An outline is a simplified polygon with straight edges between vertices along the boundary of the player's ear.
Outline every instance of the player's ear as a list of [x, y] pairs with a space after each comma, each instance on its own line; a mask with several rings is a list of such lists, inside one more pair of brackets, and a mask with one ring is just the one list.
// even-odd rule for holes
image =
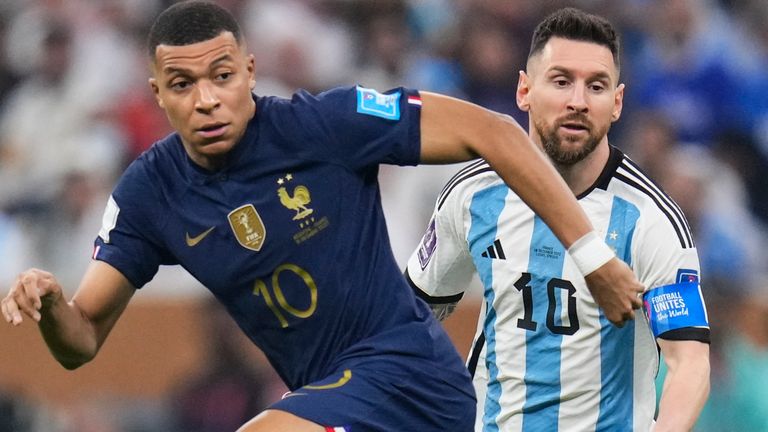
[[623, 83], [618, 85], [617, 89], [615, 90], [614, 101], [614, 108], [612, 112], [611, 119], [612, 123], [613, 122], [617, 121], [620, 117], [623, 107], [623, 98], [625, 85]]
[[519, 73], [519, 77], [516, 94], [516, 101], [519, 108], [523, 111], [528, 112], [530, 107], [529, 99], [530, 83], [530, 79], [526, 72], [521, 70]]
[[247, 58], [247, 69], [249, 76], [249, 87], [252, 91], [255, 87], [256, 83], [255, 76], [255, 72], [256, 68], [255, 65], [255, 60], [253, 54], [249, 54]]
[[156, 101], [160, 107], [164, 109], [164, 104], [162, 99], [159, 95], [159, 87], [155, 78], [149, 78], [148, 82], [150, 86], [155, 97]]

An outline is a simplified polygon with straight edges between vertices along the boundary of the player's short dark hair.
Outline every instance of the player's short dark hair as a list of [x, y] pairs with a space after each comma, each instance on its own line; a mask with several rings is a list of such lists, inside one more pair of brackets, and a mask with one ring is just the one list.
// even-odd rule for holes
[[596, 15], [587, 13], [575, 8], [564, 8], [556, 11], [545, 18], [536, 28], [534, 32], [528, 57], [529, 58], [542, 51], [547, 42], [554, 37], [558, 37], [571, 40], [590, 42], [607, 47], [612, 53], [616, 67], [620, 68], [620, 37], [612, 24], [604, 18]]
[[183, 46], [205, 41], [215, 38], [223, 32], [231, 32], [237, 41], [241, 42], [242, 33], [239, 26], [233, 16], [225, 9], [213, 3], [206, 1], [193, 0], [180, 2], [169, 7], [158, 16], [150, 29], [147, 44], [149, 56], [153, 59], [158, 45]]

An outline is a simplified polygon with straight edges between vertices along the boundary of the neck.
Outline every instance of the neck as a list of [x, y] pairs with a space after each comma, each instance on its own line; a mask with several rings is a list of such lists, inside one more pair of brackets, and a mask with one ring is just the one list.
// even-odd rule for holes
[[582, 160], [572, 165], [563, 165], [555, 163], [555, 167], [567, 184], [573, 193], [577, 196], [584, 192], [594, 184], [603, 170], [608, 160], [610, 152], [607, 137], [604, 137], [592, 153]]

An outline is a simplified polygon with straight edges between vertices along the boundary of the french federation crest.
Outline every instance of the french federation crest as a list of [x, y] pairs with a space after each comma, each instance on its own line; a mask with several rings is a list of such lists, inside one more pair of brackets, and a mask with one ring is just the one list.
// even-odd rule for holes
[[277, 187], [277, 196], [281, 204], [287, 209], [293, 212], [292, 220], [297, 221], [300, 230], [292, 236], [296, 244], [300, 244], [314, 236], [329, 226], [329, 221], [327, 217], [323, 216], [318, 216], [314, 209], [309, 206], [312, 200], [309, 188], [304, 185], [298, 185], [292, 188], [288, 185], [295, 179], [292, 173], [287, 173], [276, 180]]
[[231, 227], [240, 245], [248, 249], [259, 252], [265, 240], [266, 232], [263, 222], [258, 213], [252, 204], [247, 204], [236, 209], [229, 213], [228, 218]]

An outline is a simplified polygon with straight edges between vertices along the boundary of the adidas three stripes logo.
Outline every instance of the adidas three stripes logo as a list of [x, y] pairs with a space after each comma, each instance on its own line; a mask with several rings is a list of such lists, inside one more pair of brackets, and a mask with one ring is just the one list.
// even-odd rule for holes
[[499, 239], [496, 239], [492, 245], [488, 247], [486, 251], [482, 252], [480, 256], [493, 259], [501, 259], [505, 261], [506, 257]]

